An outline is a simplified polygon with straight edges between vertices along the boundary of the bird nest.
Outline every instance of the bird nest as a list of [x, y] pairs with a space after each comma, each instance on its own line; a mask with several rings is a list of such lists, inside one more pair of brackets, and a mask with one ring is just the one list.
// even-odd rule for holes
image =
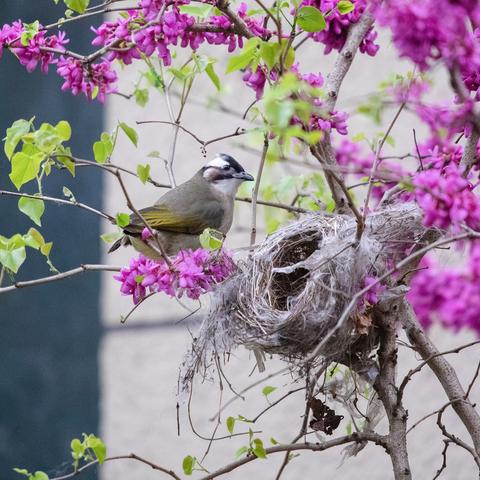
[[401, 204], [369, 214], [361, 240], [356, 242], [357, 223], [353, 217], [344, 215], [311, 214], [303, 217], [267, 237], [248, 259], [239, 263], [237, 273], [217, 287], [212, 297], [211, 305], [184, 365], [183, 382], [187, 387], [197, 371], [208, 368], [212, 352], [218, 353], [227, 352], [239, 345], [267, 354], [277, 354], [291, 362], [301, 361], [314, 351], [324, 358], [345, 353], [366, 331], [358, 328], [358, 316], [361, 309], [356, 307], [339, 329], [338, 321], [356, 293], [365, 285], [365, 277], [379, 277], [402, 259], [425, 232], [420, 211], [415, 204]]

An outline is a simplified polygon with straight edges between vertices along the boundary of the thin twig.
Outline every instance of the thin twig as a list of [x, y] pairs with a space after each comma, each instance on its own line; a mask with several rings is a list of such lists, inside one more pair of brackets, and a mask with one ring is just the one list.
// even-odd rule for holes
[[[381, 446], [386, 446], [386, 438], [377, 434], [365, 432], [359, 433], [355, 432], [350, 435], [340, 437], [320, 443], [310, 443], [294, 444], [278, 445], [265, 449], [266, 455], [282, 452], [288, 452], [301, 450], [318, 451], [322, 451], [341, 445], [353, 442], [357, 443], [367, 441], [374, 443]], [[254, 455], [250, 455], [241, 459], [231, 463], [201, 478], [200, 480], [211, 480], [225, 474], [230, 472], [243, 465], [259, 459]]]
[[93, 264], [84, 264], [76, 268], [50, 276], [27, 281], [17, 282], [10, 286], [0, 288], [0, 294], [10, 292], [22, 288], [39, 285], [61, 280], [87, 271], [106, 271], [117, 272], [121, 270], [120, 266]]
[[[137, 461], [146, 465], [150, 467], [155, 470], [160, 471], [164, 473], [172, 478], [176, 480], [181, 480], [181, 478], [173, 471], [163, 467], [148, 460], [133, 453], [130, 454], [114, 456], [105, 458], [104, 462], [120, 460], [124, 459], [133, 460]], [[49, 480], [67, 480], [76, 476], [80, 474], [86, 470], [94, 466], [99, 464], [99, 460], [95, 460], [79, 468], [73, 472], [69, 474], [57, 477], [52, 478]]]
[[444, 447], [442, 451], [442, 464], [436, 473], [432, 480], [434, 480], [438, 479], [443, 471], [447, 466], [447, 450], [449, 446], [452, 443], [448, 440], [443, 440], [444, 442]]
[[[480, 340], [470, 342], [464, 345], [441, 352], [437, 352], [432, 354], [422, 362], [415, 368], [410, 370], [404, 378], [398, 389], [398, 396], [399, 400], [401, 400], [405, 388], [408, 382], [412, 379], [413, 375], [419, 372], [435, 358], [437, 357], [446, 355], [454, 353], [458, 353], [463, 350], [472, 346], [480, 344]], [[468, 394], [465, 395], [468, 396]]]
[[268, 134], [265, 134], [264, 138], [263, 149], [258, 170], [252, 195], [252, 206], [251, 223], [250, 246], [254, 245], [256, 240], [257, 224], [257, 200], [259, 192], [261, 180], [269, 145]]
[[376, 173], [382, 149], [385, 143], [400, 115], [405, 106], [406, 102], [403, 102], [400, 106], [388, 127], [387, 130], [378, 144], [376, 152], [374, 161], [369, 175], [367, 192], [364, 205], [363, 216], [363, 220], [364, 222], [367, 215], [370, 198], [372, 192], [373, 186], [373, 179]]
[[68, 200], [42, 195], [35, 195], [19, 192], [15, 192], [0, 190], [0, 196], [5, 196], [22, 197], [29, 198], [51, 202], [64, 205], [68, 205], [80, 208], [95, 214], [110, 221], [110, 222], [115, 223], [115, 218], [108, 214], [82, 203], [78, 202], [75, 200]]

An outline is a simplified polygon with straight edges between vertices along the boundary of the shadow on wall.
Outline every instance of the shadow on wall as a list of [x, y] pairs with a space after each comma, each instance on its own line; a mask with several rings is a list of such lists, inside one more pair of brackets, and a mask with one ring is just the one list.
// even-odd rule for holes
[[[98, 433], [98, 403], [99, 395], [97, 357], [100, 333], [99, 314], [99, 298], [100, 276], [86, 274], [58, 283], [7, 293], [0, 298], [0, 478], [15, 478], [12, 467], [42, 470], [53, 476], [69, 471], [71, 463], [69, 448], [71, 439], [85, 432]], [[9, 52], [5, 51], [0, 62], [0, 87], [2, 94], [0, 105], [0, 129], [3, 138], [5, 129], [17, 119], [36, 117], [35, 123], [38, 127], [43, 122], [55, 123], [64, 118], [71, 123], [73, 132], [71, 148], [79, 157], [91, 158], [91, 144], [102, 130], [102, 106], [88, 103], [84, 98], [61, 92], [61, 81], [52, 67], [48, 77], [37, 70], [30, 75]], [[99, 263], [99, 219], [79, 209], [49, 204], [42, 219], [43, 227], [39, 229], [46, 239], [54, 241], [51, 257], [54, 264], [60, 271], [85, 263]], [[99, 173], [79, 168], [73, 185], [68, 173], [55, 171], [44, 182], [44, 193], [61, 197], [63, 185], [70, 188], [79, 200], [100, 207], [102, 184]], [[22, 18], [26, 23], [39, 19], [41, 23], [50, 22], [63, 15], [63, 5], [55, 6], [51, 0], [4, 0], [1, 4], [1, 25]], [[24, 233], [34, 224], [17, 209], [17, 199], [0, 197], [0, 235], [9, 236], [15, 233]], [[18, 281], [49, 275], [48, 266], [37, 252], [28, 252], [28, 257], [18, 276]], [[68, 29], [72, 42], [81, 50], [88, 50], [91, 36], [87, 33], [88, 25], [84, 23]], [[0, 189], [15, 190], [8, 177], [9, 165], [2, 148], [2, 157], [0, 161]], [[33, 183], [23, 187], [22, 191], [35, 192]], [[95, 478], [95, 473], [91, 471], [86, 478]]]

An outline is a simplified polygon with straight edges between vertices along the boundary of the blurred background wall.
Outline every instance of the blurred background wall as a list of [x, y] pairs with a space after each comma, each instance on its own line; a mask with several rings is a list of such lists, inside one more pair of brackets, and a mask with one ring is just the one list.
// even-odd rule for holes
[[[13, 467], [44, 470], [52, 476], [64, 472], [71, 462], [69, 445], [72, 438], [80, 436], [82, 432], [98, 432], [99, 412], [98, 346], [101, 334], [99, 316], [99, 276], [86, 274], [62, 282], [0, 296], [0, 478], [8, 479], [19, 476], [11, 471]], [[37, 127], [43, 122], [56, 123], [63, 118], [69, 121], [75, 134], [71, 144], [78, 156], [91, 157], [91, 145], [103, 127], [103, 110], [99, 105], [60, 91], [61, 81], [53, 70], [47, 77], [38, 70], [29, 74], [9, 52], [4, 52], [0, 65], [0, 130], [2, 139], [7, 127], [20, 118], [29, 119], [34, 116]], [[46, 208], [41, 231], [45, 238], [54, 241], [51, 259], [60, 272], [75, 267], [82, 263], [98, 263], [100, 259], [99, 236], [99, 222], [94, 216], [75, 208], [50, 204]], [[62, 186], [68, 186], [80, 201], [99, 206], [102, 200], [102, 177], [89, 169], [78, 169], [74, 182], [67, 172], [55, 172], [45, 182], [45, 194], [62, 197]], [[38, 19], [44, 24], [54, 22], [61, 14], [62, 8], [54, 8], [52, 0], [0, 0], [0, 24], [9, 23], [20, 18], [28, 23]], [[18, 232], [26, 233], [33, 223], [16, 209], [17, 199], [0, 196], [0, 235], [8, 236]], [[49, 269], [41, 255], [31, 251], [17, 279], [22, 280], [50, 275]], [[73, 45], [81, 51], [89, 49], [90, 39], [88, 23], [77, 23], [70, 30]], [[8, 177], [9, 167], [2, 149], [2, 160], [0, 164], [0, 189], [10, 190], [14, 188]], [[27, 184], [22, 190], [34, 192]], [[96, 478], [93, 471], [88, 478]]]

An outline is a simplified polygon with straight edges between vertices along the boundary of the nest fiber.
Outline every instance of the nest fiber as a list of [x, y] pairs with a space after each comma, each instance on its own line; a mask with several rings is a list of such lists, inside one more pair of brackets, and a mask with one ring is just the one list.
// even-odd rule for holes
[[199, 367], [205, 367], [212, 351], [219, 353], [226, 352], [239, 345], [266, 353], [277, 354], [289, 360], [300, 360], [315, 349], [332, 330], [336, 330], [318, 353], [325, 357], [344, 351], [360, 336], [351, 318], [339, 329], [337, 323], [355, 293], [363, 287], [366, 277], [378, 277], [402, 259], [425, 232], [420, 211], [415, 204], [402, 204], [372, 213], [367, 217], [365, 228], [360, 241], [356, 241], [357, 224], [352, 216], [314, 214], [305, 216], [269, 236], [246, 261], [240, 263], [237, 273], [219, 286], [213, 296], [211, 305], [185, 364], [187, 381]]

